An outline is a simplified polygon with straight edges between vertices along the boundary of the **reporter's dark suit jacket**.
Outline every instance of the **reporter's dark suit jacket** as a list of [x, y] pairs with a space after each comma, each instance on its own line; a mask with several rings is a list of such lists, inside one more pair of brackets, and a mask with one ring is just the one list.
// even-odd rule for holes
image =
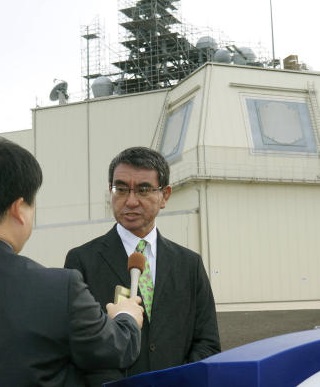
[[[194, 252], [164, 238], [158, 231], [157, 248], [157, 260], [155, 288], [152, 310], [152, 315], [150, 325], [145, 315], [142, 331], [142, 338], [141, 353], [134, 365], [124, 372], [124, 377], [148, 371], [162, 369], [196, 361], [220, 352], [220, 345], [214, 300], [210, 284], [200, 256]], [[71, 268], [76, 268], [82, 272], [84, 278], [96, 300], [102, 304], [113, 301], [116, 284], [130, 288], [130, 275], [127, 268], [128, 258], [115, 225], [108, 233], [70, 251], [67, 255], [65, 266]], [[115, 370], [113, 374], [105, 373], [103, 381], [122, 377]], [[92, 382], [92, 386], [99, 385]]]
[[75, 270], [57, 269], [48, 269], [27, 258], [15, 254], [9, 246], [0, 241], [0, 387], [59, 387], [66, 386], [79, 387], [84, 386], [83, 372], [96, 368], [127, 367], [137, 358], [140, 347], [140, 331], [134, 319], [126, 314], [120, 314], [114, 320], [108, 319], [90, 293], [79, 272]]

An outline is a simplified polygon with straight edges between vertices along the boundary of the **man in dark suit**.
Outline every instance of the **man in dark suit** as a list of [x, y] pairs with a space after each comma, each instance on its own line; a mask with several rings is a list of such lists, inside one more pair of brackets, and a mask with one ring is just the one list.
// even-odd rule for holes
[[[89, 291], [78, 270], [48, 269], [26, 257], [18, 255], [31, 233], [33, 224], [35, 195], [42, 183], [42, 172], [38, 163], [31, 153], [14, 143], [0, 138], [0, 349], [0, 386], [17, 387], [31, 386], [52, 387], [80, 387], [85, 385], [83, 374], [89, 370], [105, 368], [129, 367], [139, 355], [143, 314], [139, 297], [133, 298], [117, 305], [107, 304], [108, 317], [102, 310]], [[101, 302], [104, 308], [106, 302]]]
[[142, 239], [148, 242], [145, 254], [150, 265], [154, 287], [151, 317], [145, 315], [143, 323], [141, 352], [136, 362], [130, 367], [88, 376], [92, 387], [101, 382], [149, 371], [162, 369], [196, 361], [220, 352], [220, 345], [214, 300], [208, 278], [200, 255], [163, 237], [155, 226], [155, 220], [159, 211], [164, 208], [171, 194], [171, 188], [169, 184], [169, 167], [162, 155], [148, 148], [134, 147], [125, 150], [113, 159], [109, 168], [109, 186], [113, 211], [117, 223], [108, 233], [68, 252], [64, 266], [78, 269], [83, 275], [97, 301], [101, 303], [106, 299], [110, 302], [114, 297], [116, 285], [130, 286], [130, 276], [128, 270], [128, 258], [135, 250], [136, 245]]

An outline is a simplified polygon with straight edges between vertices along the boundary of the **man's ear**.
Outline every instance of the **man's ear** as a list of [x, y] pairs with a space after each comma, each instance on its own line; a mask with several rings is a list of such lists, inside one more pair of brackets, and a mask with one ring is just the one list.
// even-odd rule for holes
[[25, 222], [25, 220], [23, 214], [23, 207], [25, 203], [23, 198], [21, 197], [12, 203], [12, 204], [8, 211], [11, 216], [12, 217], [21, 224], [23, 225]]
[[160, 207], [161, 209], [165, 208], [166, 203], [170, 197], [172, 192], [172, 187], [170, 185], [166, 186], [163, 190], [163, 195]]

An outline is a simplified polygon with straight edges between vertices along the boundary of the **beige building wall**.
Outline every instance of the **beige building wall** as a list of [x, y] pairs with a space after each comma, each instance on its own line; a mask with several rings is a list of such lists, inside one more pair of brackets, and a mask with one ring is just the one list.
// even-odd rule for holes
[[106, 205], [108, 165], [112, 157], [122, 149], [135, 145], [149, 145], [159, 118], [166, 92], [148, 94], [143, 96], [137, 95], [133, 98], [123, 96], [102, 101], [96, 100], [77, 104], [73, 104], [34, 110], [35, 154], [43, 169], [45, 179], [37, 200], [36, 226], [95, 220], [104, 218], [108, 215]]
[[15, 142], [19, 144], [34, 154], [34, 145], [35, 147], [34, 140], [34, 132], [31, 128], [26, 130], [16, 131], [10, 132], [0, 133], [0, 137], [1, 136], [7, 139]]
[[[45, 180], [37, 198], [35, 231], [22, 252], [49, 266], [63, 266], [65, 256], [68, 250], [108, 231], [115, 224], [110, 207], [107, 179], [109, 163], [114, 155], [126, 147], [139, 145], [150, 146], [161, 151], [166, 130], [167, 117], [173, 114], [190, 101], [192, 105], [181, 154], [171, 162], [171, 179], [173, 194], [166, 208], [158, 215], [157, 224], [163, 235], [200, 253], [210, 278], [218, 306], [222, 310], [231, 310], [238, 306], [245, 309], [250, 305], [259, 308], [310, 306], [319, 302], [319, 269], [317, 232], [320, 228], [319, 179], [319, 100], [320, 82], [317, 74], [213, 64], [207, 64], [173, 88], [154, 92], [101, 98], [74, 104], [35, 109], [33, 113], [34, 129], [27, 134], [18, 134], [12, 138], [34, 152], [43, 169]], [[255, 151], [246, 100], [252, 98], [303, 102], [308, 104], [318, 151], [313, 153]], [[178, 119], [172, 128], [172, 138], [179, 135], [175, 131]]]
[[289, 302], [309, 300], [319, 300], [319, 283], [320, 261], [317, 253], [319, 222], [316, 218], [316, 214], [320, 214], [320, 186], [313, 186], [274, 184], [264, 184], [218, 183], [212, 184], [208, 188], [210, 198], [208, 215], [210, 219], [209, 226], [211, 261], [211, 277], [216, 296], [220, 303], [244, 303]]

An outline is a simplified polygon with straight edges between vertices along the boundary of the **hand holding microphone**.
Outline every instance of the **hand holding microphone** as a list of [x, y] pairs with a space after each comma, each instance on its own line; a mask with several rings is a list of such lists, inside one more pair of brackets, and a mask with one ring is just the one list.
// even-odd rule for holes
[[140, 297], [138, 296], [134, 296], [136, 297], [129, 298], [125, 298], [120, 302], [116, 304], [112, 303], [108, 303], [106, 306], [107, 311], [109, 318], [113, 319], [114, 318], [119, 314], [124, 313], [131, 315], [136, 321], [140, 329], [142, 328], [143, 320], [143, 307], [140, 305], [142, 301]]
[[131, 283], [130, 290], [124, 287], [118, 285], [116, 288], [115, 300], [115, 304], [111, 303], [107, 304], [107, 310], [109, 317], [114, 318], [117, 314], [122, 313], [127, 313], [134, 317], [138, 324], [141, 329], [143, 322], [143, 308], [139, 305], [142, 301], [138, 295], [137, 297], [138, 290], [139, 278], [145, 267], [145, 256], [141, 253], [135, 252], [129, 256], [128, 261], [128, 269], [130, 273], [131, 279]]
[[140, 276], [144, 270], [145, 266], [145, 258], [143, 254], [138, 252], [135, 252], [129, 256], [128, 261], [128, 269], [130, 273], [131, 279], [131, 284], [130, 289], [119, 285], [116, 285], [114, 303], [118, 303], [123, 300], [130, 297], [136, 296], [138, 291], [138, 285]]

